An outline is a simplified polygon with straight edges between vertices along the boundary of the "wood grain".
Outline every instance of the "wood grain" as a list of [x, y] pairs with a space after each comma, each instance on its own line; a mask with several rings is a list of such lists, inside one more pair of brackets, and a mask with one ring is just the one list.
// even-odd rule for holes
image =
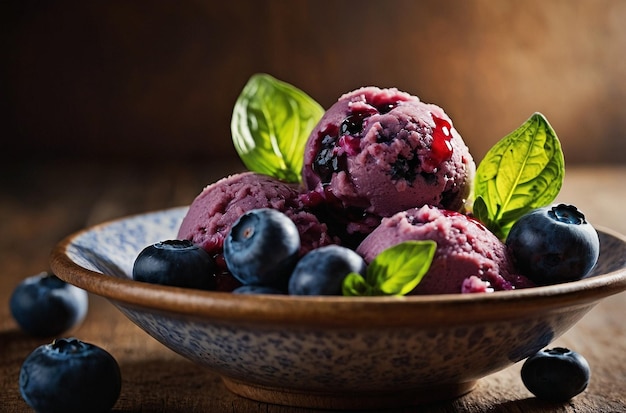
[[72, 154], [76, 156], [115, 156], [130, 159], [176, 156], [195, 159], [236, 155], [228, 138], [233, 103], [252, 73], [267, 72], [302, 89], [327, 108], [342, 94], [365, 85], [400, 88], [445, 108], [476, 158], [481, 158], [488, 148], [538, 110], [545, 114], [563, 139], [569, 162], [622, 162], [626, 161], [625, 118], [626, 85], [624, 81], [626, 40], [626, 2], [618, 0], [498, 0], [393, 0], [359, 0], [358, 6], [349, 1], [323, 0], [210, 1], [156, 2], [96, 0], [85, 2], [58, 0], [42, 6], [35, 1], [11, 0], [0, 2], [0, 25], [3, 29], [0, 113], [0, 133], [9, 138], [4, 140], [0, 158], [15, 149], [26, 156]]
[[[3, 273], [0, 277], [0, 412], [31, 412], [19, 395], [18, 378], [21, 362], [35, 347], [51, 340], [30, 338], [19, 331], [9, 312], [8, 301], [13, 288], [25, 277], [47, 269], [48, 254], [53, 245], [64, 236], [85, 226], [125, 215], [188, 204], [206, 184], [227, 173], [241, 169], [238, 163], [206, 165], [155, 165], [51, 163], [5, 165], [0, 171], [0, 261]], [[121, 367], [123, 378], [122, 392], [114, 410], [120, 412], [236, 412], [303, 413], [311, 410], [260, 403], [233, 395], [226, 388], [217, 375], [188, 361], [161, 345], [128, 320], [109, 301], [91, 295], [88, 317], [81, 326], [68, 334], [101, 346], [115, 356]], [[394, 412], [568, 412], [626, 412], [626, 327], [623, 316], [626, 312], [626, 295], [622, 293], [604, 300], [554, 344], [571, 347], [585, 356], [592, 367], [592, 378], [588, 390], [568, 403], [555, 404], [538, 401], [525, 389], [519, 377], [520, 363], [481, 380], [474, 391], [456, 400], [415, 408], [388, 410]], [[626, 233], [626, 224], [622, 209], [626, 202], [626, 167], [573, 167], [568, 169], [565, 185], [559, 199], [579, 206], [593, 223]]]

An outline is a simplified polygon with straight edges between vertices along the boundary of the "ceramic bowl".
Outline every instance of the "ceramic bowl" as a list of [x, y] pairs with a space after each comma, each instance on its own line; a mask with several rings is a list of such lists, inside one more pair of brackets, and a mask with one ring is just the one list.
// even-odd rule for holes
[[51, 268], [61, 278], [90, 292], [107, 298], [133, 322], [170, 349], [218, 373], [232, 392], [258, 401], [304, 407], [340, 409], [366, 409], [412, 405], [457, 397], [470, 391], [479, 379], [519, 361], [543, 348], [570, 328], [603, 298], [626, 289], [626, 237], [600, 228], [601, 254], [592, 276], [582, 280], [558, 285], [485, 294], [396, 297], [306, 297], [259, 295], [237, 295], [221, 292], [209, 292], [134, 282], [130, 274], [135, 257], [146, 245], [175, 237], [186, 208], [175, 208], [111, 221], [78, 232], [61, 241], [52, 252]]

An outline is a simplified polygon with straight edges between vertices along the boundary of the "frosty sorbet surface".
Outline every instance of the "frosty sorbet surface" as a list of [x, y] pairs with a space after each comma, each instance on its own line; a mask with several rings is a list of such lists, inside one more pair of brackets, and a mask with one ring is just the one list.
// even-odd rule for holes
[[379, 223], [380, 219], [410, 208], [427, 204], [451, 210], [460, 210], [469, 196], [475, 169], [475, 163], [460, 135], [454, 128], [451, 120], [440, 107], [422, 102], [416, 97], [396, 89], [382, 89], [375, 87], [364, 87], [344, 95], [327, 111], [310, 135], [304, 154], [303, 180], [308, 190], [319, 194], [328, 206], [347, 222], [348, 232], [368, 233]]

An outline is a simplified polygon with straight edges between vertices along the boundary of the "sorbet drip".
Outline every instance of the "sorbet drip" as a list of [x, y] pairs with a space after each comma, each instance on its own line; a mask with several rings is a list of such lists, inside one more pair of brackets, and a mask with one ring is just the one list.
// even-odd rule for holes
[[433, 115], [432, 117], [435, 123], [435, 127], [432, 132], [433, 139], [429, 156], [425, 161], [424, 166], [430, 170], [434, 170], [443, 162], [451, 158], [453, 150], [450, 140], [452, 139], [451, 128], [451, 124], [447, 121]]

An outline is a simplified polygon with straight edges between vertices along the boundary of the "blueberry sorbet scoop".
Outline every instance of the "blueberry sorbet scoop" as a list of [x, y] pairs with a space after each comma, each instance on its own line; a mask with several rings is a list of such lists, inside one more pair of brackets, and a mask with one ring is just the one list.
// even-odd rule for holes
[[301, 192], [298, 185], [286, 183], [266, 175], [250, 172], [245, 172], [227, 177], [209, 185], [194, 199], [179, 228], [178, 238], [190, 240], [208, 252], [214, 258], [219, 269], [227, 271], [226, 264], [223, 258], [223, 248], [224, 240], [233, 224], [246, 212], [260, 208], [271, 208], [284, 213], [296, 224], [301, 238], [301, 255], [320, 246], [337, 243], [338, 239], [330, 235], [327, 225], [322, 222], [304, 206], [300, 199]]
[[303, 179], [308, 190], [315, 194], [327, 205], [345, 218], [349, 233], [369, 233], [382, 218], [407, 209], [428, 204], [450, 210], [461, 210], [470, 194], [475, 168], [475, 163], [467, 147], [445, 112], [438, 106], [421, 102], [419, 98], [395, 89], [382, 89], [375, 87], [364, 87], [344, 95], [328, 110], [312, 132], [305, 148]]
[[372, 232], [357, 248], [357, 252], [369, 263], [383, 250], [401, 242], [411, 240], [434, 240], [437, 244], [436, 252], [429, 270], [411, 294], [436, 294], [490, 292], [535, 286], [531, 281], [517, 273], [504, 243], [480, 223], [463, 214], [428, 206], [424, 206], [397, 213], [389, 218], [383, 219], [381, 225]]

